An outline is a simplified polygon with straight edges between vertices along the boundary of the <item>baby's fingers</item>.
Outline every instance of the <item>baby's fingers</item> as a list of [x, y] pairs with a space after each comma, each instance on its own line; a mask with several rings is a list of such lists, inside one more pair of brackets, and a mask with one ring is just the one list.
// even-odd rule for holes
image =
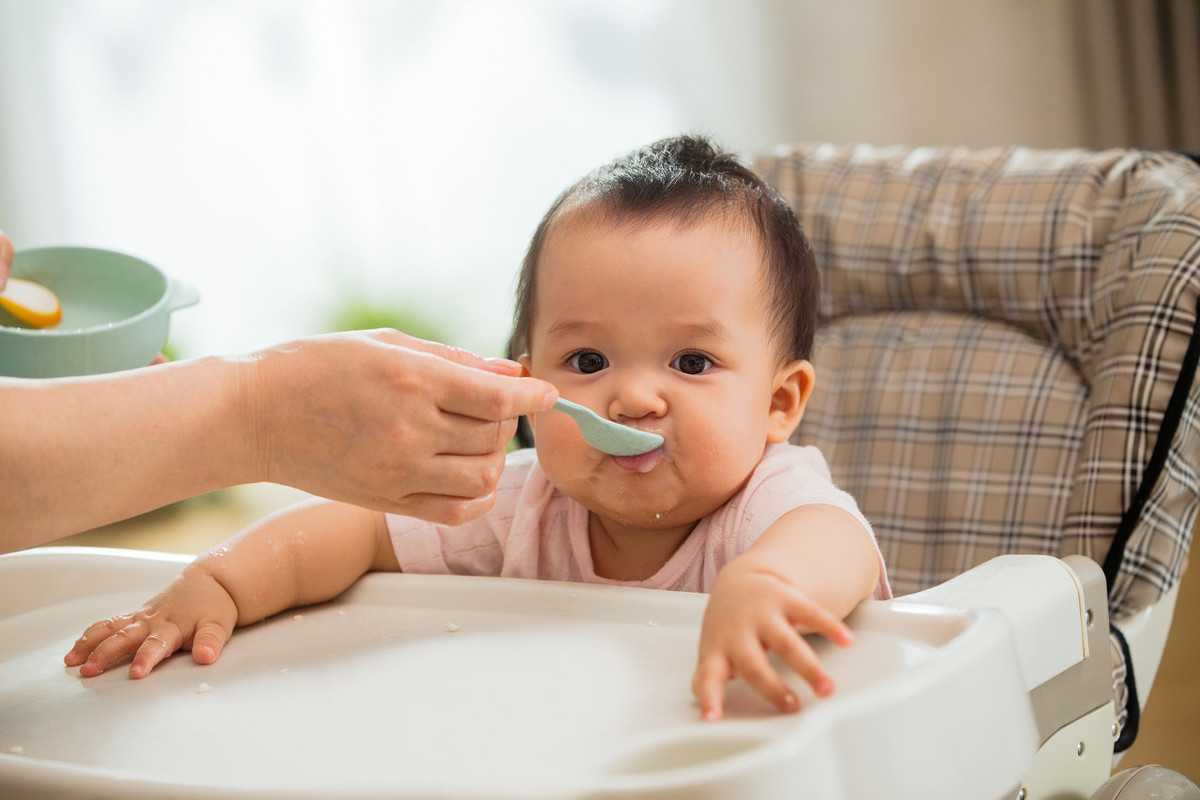
[[[109, 665], [123, 657], [135, 653], [149, 635], [148, 626], [144, 620], [137, 620], [118, 626], [113, 625], [110, 634], [95, 646], [80, 667], [80, 676], [91, 677], [101, 674]], [[84, 634], [89, 639], [103, 634]]]
[[841, 618], [821, 606], [798, 596], [788, 603], [785, 612], [791, 624], [807, 631], [823, 635], [831, 641], [841, 646], [847, 646], [853, 643], [854, 639], [853, 633]]
[[87, 628], [64, 658], [65, 665], [73, 667], [83, 664], [97, 647], [117, 631], [132, 622], [132, 614], [126, 614], [107, 619], [93, 624]]
[[823, 697], [830, 695], [833, 691], [834, 683], [822, 666], [816, 654], [806, 640], [793, 628], [783, 625], [772, 631], [767, 638], [766, 644], [786, 665], [809, 684], [817, 695]]
[[198, 626], [191, 648], [193, 658], [197, 664], [205, 665], [214, 663], [219, 657], [225, 643], [229, 640], [232, 632], [216, 621], [203, 621]]
[[182, 636], [178, 627], [172, 624], [161, 625], [148, 634], [137, 649], [129, 671], [130, 677], [136, 679], [142, 678], [149, 674], [160, 662], [178, 650], [182, 644]]
[[692, 690], [700, 707], [701, 717], [707, 721], [716, 721], [722, 717], [725, 684], [733, 677], [732, 668], [724, 655], [718, 653], [702, 658], [698, 664], [692, 680]]
[[782, 711], [793, 712], [799, 710], [799, 701], [795, 693], [786, 684], [768, 659], [766, 650], [756, 641], [743, 648], [733, 659], [734, 667], [737, 672], [755, 691]]

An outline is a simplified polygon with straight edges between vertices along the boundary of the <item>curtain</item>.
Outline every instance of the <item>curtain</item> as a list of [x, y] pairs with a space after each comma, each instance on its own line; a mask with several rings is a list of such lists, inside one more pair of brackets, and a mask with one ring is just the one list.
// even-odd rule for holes
[[1194, 0], [1075, 0], [1076, 38], [1090, 145], [1097, 147], [1118, 146], [1200, 151], [1200, 5]]

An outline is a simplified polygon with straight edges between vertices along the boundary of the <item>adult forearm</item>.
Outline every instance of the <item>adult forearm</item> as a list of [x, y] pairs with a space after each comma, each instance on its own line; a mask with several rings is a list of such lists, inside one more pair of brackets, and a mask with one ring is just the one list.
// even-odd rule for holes
[[255, 439], [258, 425], [245, 385], [250, 363], [229, 359], [205, 358], [99, 377], [46, 381], [0, 379], [0, 551], [17, 550], [141, 513], [196, 494], [261, 478], [262, 468]]
[[490, 507], [517, 416], [549, 408], [558, 394], [551, 384], [518, 376], [519, 364], [486, 359], [389, 330], [319, 336], [287, 343], [235, 359], [207, 358], [104, 376], [38, 382], [0, 378], [0, 551], [18, 549], [149, 510], [195, 494], [244, 482], [272, 481], [342, 502], [454, 525], [485, 513]]

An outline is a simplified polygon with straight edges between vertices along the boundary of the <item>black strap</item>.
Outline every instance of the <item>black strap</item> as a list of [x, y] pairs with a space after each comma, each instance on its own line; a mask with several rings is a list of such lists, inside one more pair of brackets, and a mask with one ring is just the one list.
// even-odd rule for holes
[[1110, 632], [1119, 645], [1125, 665], [1125, 683], [1128, 693], [1126, 704], [1127, 716], [1125, 723], [1122, 727], [1119, 737], [1114, 744], [1114, 752], [1119, 753], [1128, 749], [1135, 741], [1138, 731], [1140, 720], [1140, 707], [1131, 655], [1125, 638], [1118, 628], [1110, 623]]
[[1198, 303], [1197, 316], [1177, 381], [1163, 418], [1153, 452], [1135, 496], [1123, 515], [1103, 564], [1103, 569], [1110, 594], [1116, 581], [1128, 542], [1139, 521], [1142, 512], [1165, 467], [1173, 440], [1183, 416], [1200, 359], [1200, 303]]

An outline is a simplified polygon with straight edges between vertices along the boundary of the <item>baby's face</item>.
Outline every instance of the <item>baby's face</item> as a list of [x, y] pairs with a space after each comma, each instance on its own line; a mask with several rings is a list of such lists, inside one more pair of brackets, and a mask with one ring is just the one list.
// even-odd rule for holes
[[719, 507], [739, 489], [761, 457], [768, 441], [785, 441], [798, 419], [798, 411], [788, 416], [786, 399], [800, 382], [800, 411], [812, 385], [812, 370], [806, 361], [781, 366], [769, 333], [759, 245], [750, 234], [715, 222], [680, 228], [669, 222], [652, 222], [632, 228], [576, 219], [559, 227], [545, 244], [539, 263], [536, 309], [526, 363], [532, 375], [556, 384], [562, 396], [615, 421], [663, 435], [664, 446], [642, 457], [611, 457], [588, 446], [571, 417], [554, 411], [537, 414], [534, 423], [539, 461], [551, 483], [601, 516], [630, 527], [667, 528], [690, 524]]

